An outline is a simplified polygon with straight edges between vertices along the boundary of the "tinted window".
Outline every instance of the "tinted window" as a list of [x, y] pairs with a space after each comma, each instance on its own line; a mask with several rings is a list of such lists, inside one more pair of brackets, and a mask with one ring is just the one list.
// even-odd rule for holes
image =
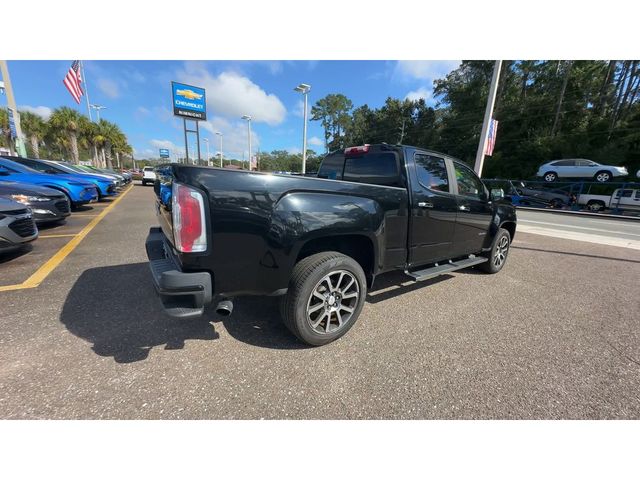
[[[622, 190], [622, 197], [627, 198], [627, 197], [630, 198], [632, 194], [632, 190]], [[619, 198], [620, 196], [621, 191], [617, 191], [615, 195], [616, 198]]]
[[345, 163], [343, 180], [355, 182], [392, 186], [400, 186], [396, 155], [392, 153], [376, 153], [363, 155], [359, 157], [346, 157]]
[[419, 181], [423, 186], [431, 189], [446, 192], [450, 192], [449, 187], [446, 167], [444, 159], [439, 157], [423, 154], [415, 154], [415, 161], [417, 176]]
[[552, 165], [557, 166], [575, 166], [575, 160], [560, 160], [562, 161], [557, 161], [552, 163]]
[[344, 164], [344, 155], [340, 154], [338, 155], [333, 155], [325, 157], [320, 168], [317, 176], [321, 178], [336, 179], [342, 179], [342, 175]]
[[40, 162], [33, 162], [35, 161], [21, 159], [20, 163], [36, 170], [40, 172], [44, 172], [47, 170], [51, 170], [52, 168], [47, 165], [39, 163]]
[[470, 196], [482, 199], [484, 199], [484, 187], [482, 183], [471, 169], [456, 162], [454, 163], [458, 192], [461, 195]]
[[580, 166], [594, 166], [597, 165], [593, 162], [589, 160], [580, 160], [576, 163]]

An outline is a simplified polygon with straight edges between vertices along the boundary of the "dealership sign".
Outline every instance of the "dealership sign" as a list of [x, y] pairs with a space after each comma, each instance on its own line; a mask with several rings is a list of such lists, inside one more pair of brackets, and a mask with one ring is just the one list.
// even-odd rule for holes
[[170, 158], [170, 154], [169, 149], [159, 149], [159, 152], [160, 158]]
[[174, 115], [194, 120], [206, 120], [206, 100], [205, 89], [185, 84], [172, 82], [172, 91], [173, 111]]

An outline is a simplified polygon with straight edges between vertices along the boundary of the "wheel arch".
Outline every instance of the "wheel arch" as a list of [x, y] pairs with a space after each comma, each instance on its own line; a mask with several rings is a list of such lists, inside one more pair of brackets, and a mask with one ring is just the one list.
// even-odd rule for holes
[[514, 221], [508, 220], [501, 223], [500, 228], [502, 228], [508, 231], [510, 235], [512, 243], [516, 233], [516, 222]]
[[373, 281], [376, 262], [376, 255], [374, 243], [368, 236], [360, 234], [346, 234], [342, 235], [333, 235], [323, 236], [311, 239], [303, 244], [298, 253], [296, 260], [296, 264], [303, 259], [317, 253], [328, 251], [336, 251], [352, 258], [359, 263], [363, 270], [367, 279], [368, 286], [371, 286]]

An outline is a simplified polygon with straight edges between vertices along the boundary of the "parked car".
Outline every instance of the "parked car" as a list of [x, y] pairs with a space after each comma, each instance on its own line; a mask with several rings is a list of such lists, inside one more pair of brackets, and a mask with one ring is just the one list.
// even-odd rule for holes
[[10, 157], [11, 160], [43, 173], [56, 175], [60, 174], [73, 176], [81, 180], [91, 182], [96, 186], [98, 193], [98, 200], [102, 200], [102, 198], [115, 195], [117, 193], [116, 186], [116, 182], [111, 178], [107, 176], [87, 173], [81, 173], [60, 162], [51, 161], [39, 159], [34, 159], [19, 157]]
[[73, 208], [98, 200], [98, 193], [94, 184], [81, 179], [77, 176], [59, 174], [59, 175], [48, 174], [42, 173], [8, 159], [5, 157], [0, 157], [0, 179], [7, 181], [14, 181], [48, 187], [60, 191], [66, 195], [72, 207]]
[[510, 199], [515, 206], [526, 206], [546, 208], [560, 208], [571, 204], [571, 197], [566, 191], [558, 189], [548, 189], [539, 187], [523, 181], [503, 180], [495, 179], [483, 180], [486, 185], [492, 188], [502, 188], [505, 193], [505, 198]]
[[124, 177], [114, 174], [103, 172], [98, 170], [94, 170], [93, 167], [84, 165], [76, 165], [65, 162], [59, 162], [78, 173], [83, 174], [88, 174], [99, 175], [104, 176], [113, 180], [116, 182], [116, 189], [120, 189], [124, 184]]
[[154, 183], [156, 179], [156, 175], [154, 167], [149, 166], [145, 166], [143, 169], [142, 185], [144, 186], [148, 183]]
[[116, 172], [114, 170], [98, 168], [90, 165], [73, 165], [72, 167], [79, 170], [87, 173], [100, 174], [108, 176], [117, 180], [118, 184], [118, 187], [120, 187], [127, 183], [127, 178], [124, 174]]
[[50, 188], [18, 182], [8, 182], [0, 180], [0, 196], [5, 198], [25, 205], [31, 208], [35, 222], [38, 224], [43, 224], [55, 222], [60, 222], [70, 215], [70, 206], [69, 201], [65, 195], [59, 191]]
[[0, 198], [0, 253], [7, 253], [21, 248], [26, 244], [34, 240], [38, 237], [38, 231], [31, 212], [29, 208], [22, 204], [5, 198]]
[[629, 175], [627, 169], [624, 167], [608, 165], [603, 165], [593, 161], [585, 159], [564, 159], [562, 160], [557, 160], [546, 163], [540, 166], [537, 172], [536, 176], [541, 177], [547, 182], [553, 182], [560, 178], [592, 178], [599, 182], [609, 182], [612, 178]]
[[588, 193], [583, 193], [578, 196], [578, 204], [586, 206], [590, 211], [597, 212], [607, 209], [634, 210], [640, 210], [640, 188], [626, 188], [622, 189], [615, 189], [612, 195]]
[[503, 269], [516, 229], [516, 209], [503, 199], [503, 190], [490, 191], [467, 165], [444, 154], [408, 146], [380, 144], [348, 148], [325, 156], [316, 178], [172, 164], [158, 169], [159, 183], [172, 190], [165, 200], [157, 187], [156, 213], [160, 226], [151, 228], [145, 244], [154, 284], [166, 312], [177, 319], [202, 316], [205, 305], [214, 302], [220, 314], [231, 314], [234, 295], [266, 295], [281, 296], [281, 311], [285, 325], [304, 343], [321, 346], [343, 336], [355, 323], [363, 307], [367, 293], [378, 274], [398, 269], [417, 282], [474, 265], [491, 274]]

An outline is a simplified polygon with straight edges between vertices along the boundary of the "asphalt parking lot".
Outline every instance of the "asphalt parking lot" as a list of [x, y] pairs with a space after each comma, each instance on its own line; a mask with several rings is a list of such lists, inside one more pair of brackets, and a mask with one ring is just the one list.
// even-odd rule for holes
[[[380, 277], [356, 326], [343, 339], [321, 348], [303, 348], [279, 321], [276, 298], [238, 298], [232, 317], [218, 318], [211, 308], [206, 320], [182, 322], [164, 317], [150, 281], [144, 245], [149, 226], [155, 225], [152, 188], [137, 185], [130, 189], [37, 287], [0, 291], [0, 417], [6, 419], [157, 419], [240, 419], [281, 418], [314, 419], [561, 419], [640, 418], [640, 250], [518, 232], [506, 266], [499, 275], [488, 276], [470, 269], [414, 285], [399, 273]], [[1, 286], [22, 284], [72, 237], [40, 238], [28, 254], [0, 263]], [[52, 229], [50, 235], [76, 235], [108, 204], [95, 204], [85, 217], [73, 215], [65, 226]]]

